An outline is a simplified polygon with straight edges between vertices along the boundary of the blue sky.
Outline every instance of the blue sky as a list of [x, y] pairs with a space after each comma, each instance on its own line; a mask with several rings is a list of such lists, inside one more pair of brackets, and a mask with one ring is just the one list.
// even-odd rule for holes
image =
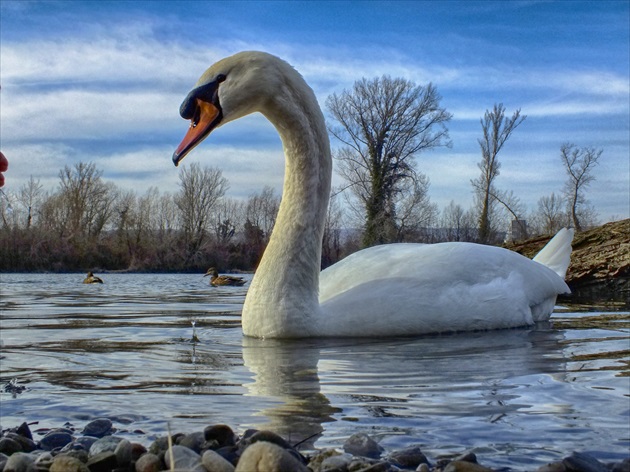
[[[0, 147], [10, 161], [5, 191], [15, 191], [33, 175], [50, 191], [57, 187], [59, 170], [65, 165], [92, 161], [119, 187], [143, 192], [152, 185], [167, 193], [177, 191], [179, 170], [172, 166], [171, 155], [189, 125], [178, 116], [179, 105], [202, 72], [216, 60], [242, 50], [263, 50], [282, 57], [295, 66], [312, 86], [322, 106], [329, 94], [351, 88], [356, 80], [389, 74], [425, 85], [431, 81], [442, 95], [442, 104], [454, 116], [448, 126], [453, 146], [418, 155], [418, 168], [431, 179], [430, 197], [441, 209], [453, 200], [467, 209], [473, 204], [470, 180], [478, 176], [480, 117], [496, 103], [503, 103], [509, 115], [518, 107], [527, 118], [501, 151], [502, 170], [496, 182], [499, 188], [514, 191], [531, 212], [540, 197], [560, 192], [566, 177], [558, 153], [563, 142], [604, 149], [600, 165], [594, 169], [595, 180], [586, 194], [603, 221], [630, 217], [630, 1], [512, 1], [298, 2], [238, 1], [234, 2], [32, 1], [0, 0]], [[283, 168], [281, 144], [273, 127], [260, 115], [253, 115], [219, 129], [183, 161], [184, 166], [193, 162], [220, 167], [230, 183], [229, 197], [244, 198], [270, 185], [281, 192]]]

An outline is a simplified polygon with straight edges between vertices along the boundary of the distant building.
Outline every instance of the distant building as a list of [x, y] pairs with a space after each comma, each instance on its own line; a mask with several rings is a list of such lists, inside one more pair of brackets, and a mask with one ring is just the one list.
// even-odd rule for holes
[[506, 237], [506, 241], [517, 241], [526, 239], [528, 237], [527, 222], [525, 219], [512, 219], [510, 229], [507, 233]]

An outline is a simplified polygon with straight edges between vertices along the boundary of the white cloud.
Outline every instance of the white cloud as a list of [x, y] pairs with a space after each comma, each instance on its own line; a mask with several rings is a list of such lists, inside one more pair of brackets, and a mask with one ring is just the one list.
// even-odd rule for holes
[[[246, 41], [237, 38], [215, 43], [157, 39], [152, 21], [117, 25], [113, 30], [92, 25], [89, 36], [69, 35], [56, 40], [26, 38], [23, 42], [2, 39], [0, 59], [2, 74], [2, 104], [0, 115], [3, 151], [11, 158], [8, 186], [27, 181], [30, 174], [39, 175], [48, 189], [57, 185], [57, 173], [65, 165], [92, 158], [121, 187], [142, 191], [152, 185], [171, 191], [177, 188], [178, 179], [169, 157], [187, 128], [178, 114], [179, 105], [200, 74], [214, 61], [243, 49], [262, 49], [286, 58], [310, 82], [323, 106], [327, 95], [351, 87], [355, 80], [387, 74], [404, 77], [420, 84], [435, 83], [457, 124], [453, 149], [419, 158], [419, 168], [430, 177], [433, 201], [446, 204], [453, 198], [465, 208], [471, 200], [469, 180], [477, 176], [479, 120], [494, 102], [505, 102], [509, 112], [518, 106], [529, 118], [510, 145], [521, 152], [522, 166], [504, 166], [501, 185], [513, 186], [534, 201], [547, 192], [549, 181], [540, 174], [548, 171], [546, 162], [557, 162], [558, 141], [576, 141], [575, 137], [596, 139], [603, 120], [625, 116], [626, 143], [613, 153], [608, 150], [620, 136], [600, 135], [597, 141], [583, 143], [606, 148], [605, 155], [614, 164], [627, 162], [628, 78], [611, 71], [564, 66], [557, 64], [530, 66], [496, 63], [491, 66], [441, 56], [438, 61], [413, 57], [394, 46], [307, 45], [268, 40]], [[231, 184], [230, 196], [245, 197], [267, 185], [281, 189], [283, 168], [281, 144], [273, 127], [259, 115], [237, 121], [216, 132], [187, 158], [183, 165], [192, 160], [221, 168]], [[602, 172], [602, 180], [620, 189], [615, 195], [621, 198], [626, 187], [614, 170]], [[83, 154], [72, 141], [92, 142], [98, 156]], [[580, 128], [593, 128], [589, 133], [575, 130], [564, 118], [584, 118]], [[528, 122], [549, 117], [549, 127], [541, 131], [542, 125], [529, 129]], [[593, 185], [593, 192], [603, 194], [597, 201], [606, 202], [606, 186]]]

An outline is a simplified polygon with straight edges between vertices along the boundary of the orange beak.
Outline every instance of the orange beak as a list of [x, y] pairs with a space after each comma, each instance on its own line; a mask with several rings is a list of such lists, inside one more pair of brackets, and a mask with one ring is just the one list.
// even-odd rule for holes
[[210, 133], [218, 124], [221, 118], [221, 110], [211, 103], [197, 98], [195, 114], [191, 121], [190, 126], [185, 136], [173, 154], [173, 161], [176, 167], [182, 159], [197, 145], [207, 137]]

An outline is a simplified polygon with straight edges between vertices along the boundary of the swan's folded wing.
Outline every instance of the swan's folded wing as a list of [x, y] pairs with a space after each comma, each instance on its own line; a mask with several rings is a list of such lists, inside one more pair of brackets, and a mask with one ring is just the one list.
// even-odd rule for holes
[[[446, 244], [433, 245], [387, 245], [361, 251], [322, 273], [320, 299], [323, 317], [336, 318], [322, 325], [334, 326], [339, 331], [394, 335], [506, 328], [529, 325], [550, 314], [557, 294], [569, 290], [565, 283], [555, 272], [520, 255], [503, 249], [471, 244]], [[338, 332], [326, 335], [344, 335]]]

